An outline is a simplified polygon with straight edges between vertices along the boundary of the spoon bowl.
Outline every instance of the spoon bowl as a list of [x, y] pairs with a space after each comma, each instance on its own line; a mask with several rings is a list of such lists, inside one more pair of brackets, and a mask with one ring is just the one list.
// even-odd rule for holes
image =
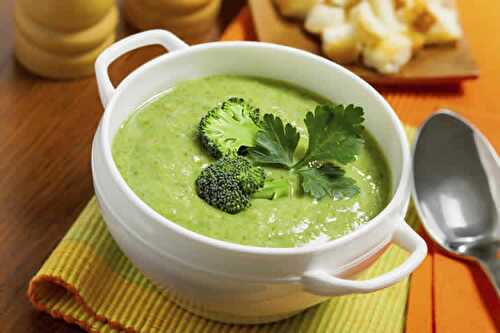
[[413, 194], [416, 207], [426, 231], [437, 244], [453, 255], [477, 261], [485, 271], [499, 295], [500, 275], [500, 263], [497, 259], [497, 251], [500, 247], [499, 195], [500, 185], [500, 165], [498, 157], [494, 149], [480, 132], [460, 116], [448, 110], [440, 110], [428, 118], [421, 127], [415, 140], [413, 164]]

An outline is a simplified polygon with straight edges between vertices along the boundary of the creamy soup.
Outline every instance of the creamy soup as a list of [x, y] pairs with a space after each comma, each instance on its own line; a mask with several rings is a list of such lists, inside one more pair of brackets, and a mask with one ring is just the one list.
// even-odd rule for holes
[[[355, 161], [345, 166], [346, 176], [354, 178], [361, 192], [351, 199], [336, 200], [326, 197], [318, 201], [302, 193], [297, 183], [293, 197], [274, 200], [253, 199], [249, 208], [237, 214], [231, 215], [211, 206], [197, 196], [195, 182], [201, 170], [214, 160], [200, 146], [197, 136], [197, 127], [201, 117], [218, 103], [226, 98], [233, 96], [243, 97], [259, 108], [262, 114], [272, 113], [295, 125], [302, 135], [296, 155], [303, 154], [307, 145], [307, 134], [303, 120], [307, 112], [326, 100], [307, 91], [278, 81], [250, 77], [225, 75], [208, 77], [180, 83], [139, 107], [120, 128], [113, 142], [113, 157], [122, 176], [134, 192], [146, 203], [159, 213], [175, 223], [195, 232], [217, 239], [241, 244], [266, 247], [295, 247], [326, 242], [346, 234], [377, 215], [388, 203], [390, 192], [390, 174], [383, 155], [373, 137], [366, 130], [363, 134], [366, 143]], [[274, 179], [289, 178], [289, 171], [265, 166], [266, 173]]]

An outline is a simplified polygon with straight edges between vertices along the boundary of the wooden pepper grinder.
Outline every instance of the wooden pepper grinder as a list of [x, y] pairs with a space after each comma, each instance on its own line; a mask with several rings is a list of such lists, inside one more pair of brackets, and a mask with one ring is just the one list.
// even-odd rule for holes
[[16, 26], [15, 41], [15, 51], [18, 61], [29, 70], [41, 76], [58, 79], [65, 79], [76, 78], [93, 74], [95, 60], [101, 51], [111, 44], [116, 38], [116, 28], [118, 20], [118, 11], [114, 0], [16, 0], [15, 9], [15, 22]]
[[197, 43], [209, 40], [216, 35], [216, 21], [222, 0], [125, 0], [124, 7], [124, 14], [126, 19], [131, 25], [140, 30], [144, 30], [158, 28], [166, 29], [176, 34], [188, 43]]

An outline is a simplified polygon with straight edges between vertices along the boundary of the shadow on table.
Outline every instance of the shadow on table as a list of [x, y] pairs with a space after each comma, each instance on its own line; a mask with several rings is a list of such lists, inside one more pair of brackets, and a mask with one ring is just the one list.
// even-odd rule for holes
[[399, 94], [424, 95], [428, 96], [433, 95], [437, 95], [445, 97], [461, 96], [464, 92], [462, 83], [447, 83], [449, 84], [429, 85], [423, 85], [419, 86], [415, 85], [401, 86], [375, 86], [376, 90], [383, 94]]

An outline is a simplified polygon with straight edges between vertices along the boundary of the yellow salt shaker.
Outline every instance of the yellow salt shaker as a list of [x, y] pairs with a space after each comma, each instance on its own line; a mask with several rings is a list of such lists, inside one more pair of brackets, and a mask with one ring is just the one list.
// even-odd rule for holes
[[131, 25], [140, 30], [144, 30], [158, 28], [166, 29], [176, 34], [187, 42], [192, 43], [202, 42], [212, 37], [216, 31], [216, 21], [222, 0], [125, 0], [124, 7], [125, 18]]
[[76, 78], [93, 74], [95, 60], [101, 51], [111, 44], [116, 39], [116, 28], [118, 20], [118, 11], [114, 0], [45, 0], [41, 1], [23, 0], [16, 0], [15, 9], [15, 51], [18, 61], [29, 70], [41, 76], [58, 79], [65, 79]]

